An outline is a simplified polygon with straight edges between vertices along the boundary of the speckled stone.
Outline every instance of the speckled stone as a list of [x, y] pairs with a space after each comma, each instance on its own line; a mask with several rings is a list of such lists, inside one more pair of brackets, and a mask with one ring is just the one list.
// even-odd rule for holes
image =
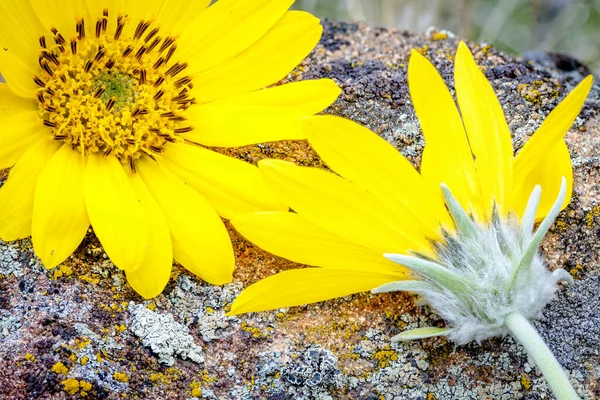
[[[205, 284], [175, 265], [171, 282], [157, 299], [145, 302], [126, 285], [123, 274], [108, 260], [91, 230], [78, 250], [61, 267], [47, 272], [33, 253], [29, 239], [10, 244], [0, 243], [0, 360], [0, 399], [77, 398], [85, 394], [90, 398], [190, 399], [194, 396], [211, 399], [528, 399], [547, 399], [552, 397], [540, 372], [511, 338], [498, 338], [457, 348], [442, 337], [393, 345], [388, 339], [400, 331], [426, 325], [443, 326], [443, 321], [426, 307], [416, 307], [413, 296], [400, 293], [375, 296], [365, 293], [313, 305], [227, 318], [224, 312], [243, 287], [274, 273], [299, 266], [259, 250], [230, 229], [238, 262], [233, 283], [220, 288]], [[561, 288], [536, 325], [566, 369], [580, 395], [591, 400], [600, 397], [600, 241], [600, 205], [598, 199], [600, 176], [600, 89], [596, 86], [575, 125], [566, 136], [575, 169], [574, 195], [570, 205], [559, 217], [543, 246], [550, 269], [565, 267], [575, 278], [575, 286]], [[331, 77], [344, 89], [340, 98], [327, 112], [351, 118], [368, 126], [398, 148], [418, 168], [424, 143], [407, 91], [406, 66], [410, 50], [415, 48], [434, 62], [452, 88], [452, 59], [459, 40], [449, 33], [432, 30], [422, 35], [355, 24], [324, 21], [324, 35], [318, 48], [286, 80]], [[586, 67], [564, 56], [535, 53], [516, 58], [482, 43], [468, 43], [500, 99], [518, 150], [550, 111], [587, 72]], [[219, 151], [253, 163], [267, 156], [319, 167], [326, 167], [305, 142], [280, 142]], [[165, 329], [182, 339], [150, 344]], [[152, 321], [169, 321], [154, 336], [149, 332], [148, 315]], [[67, 394], [63, 381], [76, 378], [80, 388]], [[160, 350], [167, 348], [171, 365], [162, 364]], [[0, 171], [0, 182], [7, 173]]]

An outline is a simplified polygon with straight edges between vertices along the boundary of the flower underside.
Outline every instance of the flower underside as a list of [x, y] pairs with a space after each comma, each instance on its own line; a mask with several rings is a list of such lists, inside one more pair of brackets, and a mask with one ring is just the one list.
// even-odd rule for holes
[[41, 49], [39, 60], [41, 73], [33, 79], [40, 88], [37, 94], [39, 113], [44, 125], [51, 128], [54, 139], [68, 143], [73, 149], [85, 154], [101, 152], [106, 156], [112, 155], [135, 171], [135, 160], [144, 154], [152, 157], [152, 153], [161, 153], [166, 143], [178, 141], [179, 134], [191, 131], [192, 127], [188, 124], [185, 111], [196, 100], [191, 96], [192, 78], [184, 73], [188, 63], [170, 62], [177, 48], [176, 38], [162, 35], [160, 29], [150, 21], [140, 21], [132, 37], [125, 37], [122, 32], [129, 21], [127, 15], [117, 15], [114, 31], [108, 31], [109, 10], [105, 9], [96, 22], [94, 37], [86, 36], [85, 21], [79, 18], [76, 24], [77, 36], [68, 41], [53, 27], [50, 34], [39, 37]]
[[538, 252], [538, 247], [560, 209], [565, 197], [566, 183], [563, 179], [560, 193], [552, 209], [536, 231], [532, 232], [541, 190], [539, 186], [535, 188], [530, 197], [526, 212], [520, 224], [514, 214], [502, 219], [495, 211], [490, 224], [478, 223], [463, 210], [448, 188], [442, 187], [445, 199], [456, 226], [456, 234], [444, 233], [444, 240], [434, 243], [436, 259], [430, 258], [417, 254], [413, 256], [386, 254], [388, 258], [410, 268], [421, 280], [392, 282], [377, 288], [373, 292], [385, 292], [401, 290], [422, 294], [424, 302], [429, 303], [435, 311], [449, 323], [450, 328], [422, 328], [404, 332], [396, 336], [394, 340], [408, 340], [432, 336], [445, 335], [459, 345], [474, 341], [480, 342], [485, 339], [507, 333], [505, 318], [512, 313], [517, 313], [528, 319], [538, 318], [543, 308], [552, 298], [557, 282], [573, 280], [569, 274], [561, 268], [550, 274]]

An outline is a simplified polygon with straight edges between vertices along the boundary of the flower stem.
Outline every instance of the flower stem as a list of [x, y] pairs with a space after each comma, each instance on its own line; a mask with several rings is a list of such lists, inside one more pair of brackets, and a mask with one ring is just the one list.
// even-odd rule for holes
[[536, 364], [540, 369], [548, 382], [551, 389], [558, 400], [571, 400], [580, 399], [568, 379], [563, 369], [539, 334], [527, 319], [520, 314], [516, 313], [510, 313], [505, 320], [505, 324], [514, 338], [525, 347], [527, 351], [533, 358]]

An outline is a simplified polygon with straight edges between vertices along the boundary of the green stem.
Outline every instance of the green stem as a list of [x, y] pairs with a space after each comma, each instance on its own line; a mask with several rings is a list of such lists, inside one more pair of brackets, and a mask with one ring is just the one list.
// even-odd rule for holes
[[573, 400], [580, 399], [568, 379], [563, 369], [539, 334], [527, 319], [520, 314], [516, 313], [510, 313], [505, 320], [505, 324], [511, 333], [525, 348], [532, 357], [538, 367], [542, 372], [545, 377], [557, 400]]

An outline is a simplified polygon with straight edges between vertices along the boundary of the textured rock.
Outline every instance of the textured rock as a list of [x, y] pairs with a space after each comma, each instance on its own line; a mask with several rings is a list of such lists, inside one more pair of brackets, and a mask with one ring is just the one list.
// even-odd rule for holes
[[[314, 305], [234, 317], [224, 317], [227, 307], [243, 287], [281, 270], [298, 266], [257, 249], [230, 229], [238, 261], [233, 284], [222, 287], [209, 286], [175, 266], [171, 283], [158, 299], [144, 302], [126, 284], [123, 274], [110, 263], [91, 231], [75, 254], [59, 268], [47, 272], [34, 255], [29, 240], [0, 245], [0, 364], [0, 397], [9, 399], [89, 397], [94, 398], [147, 398], [182, 399], [191, 397], [245, 399], [353, 398], [368, 399], [551, 399], [546, 383], [519, 345], [505, 337], [456, 348], [442, 337], [403, 344], [390, 344], [389, 338], [404, 329], [428, 325], [444, 326], [442, 321], [426, 307], [416, 307], [412, 296], [403, 294], [373, 295], [361, 294]], [[577, 280], [573, 287], [562, 287], [537, 326], [567, 370], [579, 393], [591, 400], [600, 396], [600, 295], [600, 205], [598, 199], [600, 176], [600, 94], [597, 84], [575, 126], [566, 137], [575, 167], [574, 197], [568, 209], [562, 212], [543, 246], [550, 268], [565, 267]], [[424, 142], [409, 99], [406, 81], [406, 67], [411, 48], [417, 48], [436, 64], [448, 84], [452, 86], [452, 60], [458, 41], [450, 33], [433, 31], [420, 35], [353, 24], [324, 22], [325, 30], [320, 46], [287, 80], [332, 77], [342, 86], [344, 93], [328, 112], [349, 117], [371, 128], [392, 143], [418, 167]], [[587, 69], [568, 57], [539, 53], [527, 54], [528, 59], [510, 56], [484, 44], [469, 44], [500, 98], [518, 150], [531, 135], [548, 113], [583, 77]], [[282, 142], [243, 147], [226, 153], [253, 163], [268, 156], [290, 160], [303, 165], [324, 166], [304, 142]], [[170, 366], [159, 362], [166, 353]]]

